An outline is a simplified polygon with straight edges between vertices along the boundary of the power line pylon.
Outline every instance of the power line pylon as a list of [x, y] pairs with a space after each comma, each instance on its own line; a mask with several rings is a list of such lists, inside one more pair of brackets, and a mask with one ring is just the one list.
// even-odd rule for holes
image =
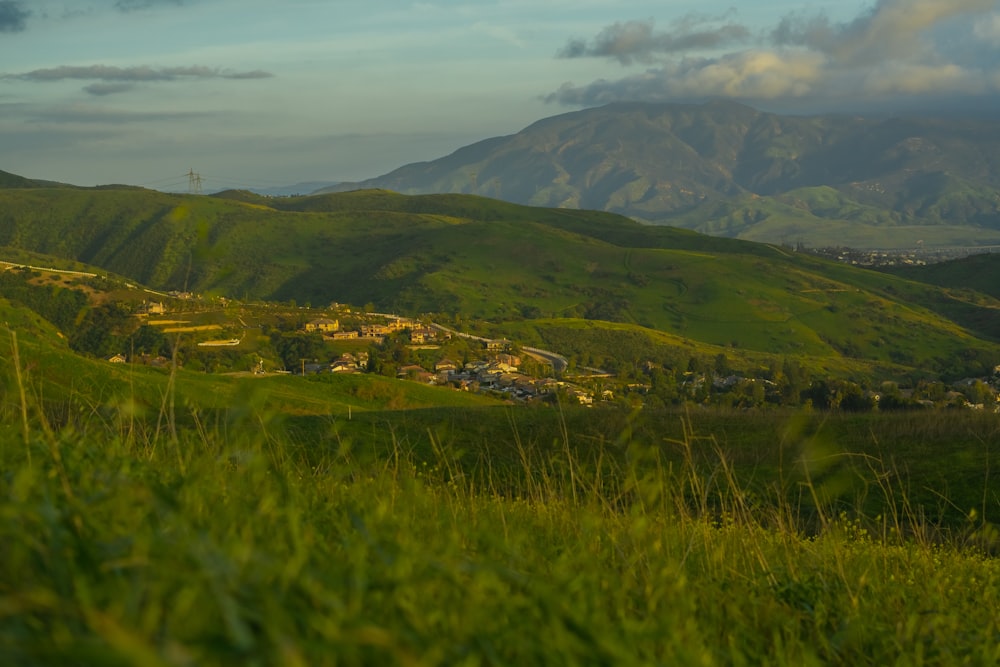
[[194, 172], [192, 167], [188, 172], [189, 184], [189, 194], [202, 194], [202, 183], [200, 175]]

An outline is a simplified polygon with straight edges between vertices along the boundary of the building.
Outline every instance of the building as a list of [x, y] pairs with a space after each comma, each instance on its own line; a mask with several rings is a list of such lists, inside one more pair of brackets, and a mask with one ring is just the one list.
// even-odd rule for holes
[[342, 340], [355, 339], [359, 337], [359, 332], [355, 330], [350, 331], [340, 331], [332, 333], [332, 338], [335, 340]]
[[506, 339], [494, 339], [486, 342], [486, 349], [490, 352], [506, 352], [510, 351], [512, 345], [510, 341]]
[[167, 311], [166, 306], [161, 302], [145, 302], [137, 308], [137, 314], [142, 315], [164, 315]]
[[310, 332], [331, 333], [339, 331], [339, 321], [337, 320], [326, 318], [319, 318], [307, 322], [304, 326], [306, 332]]
[[436, 340], [437, 336], [437, 332], [433, 329], [429, 328], [416, 328], [411, 330], [410, 339], [412, 344], [423, 344], [427, 342]]
[[361, 326], [360, 330], [363, 337], [376, 337], [389, 335], [393, 331], [387, 325], [381, 324], [369, 324]]

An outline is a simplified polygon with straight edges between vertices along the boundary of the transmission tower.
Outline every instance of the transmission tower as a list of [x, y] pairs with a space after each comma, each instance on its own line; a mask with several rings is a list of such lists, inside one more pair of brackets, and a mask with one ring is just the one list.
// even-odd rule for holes
[[192, 167], [188, 172], [189, 184], [189, 194], [202, 194], [202, 183], [200, 175], [194, 172]]

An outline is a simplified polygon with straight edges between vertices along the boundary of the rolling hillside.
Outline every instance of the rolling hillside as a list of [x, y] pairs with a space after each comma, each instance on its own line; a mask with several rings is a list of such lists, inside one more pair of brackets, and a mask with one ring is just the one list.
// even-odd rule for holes
[[768, 245], [706, 236], [679, 229], [644, 225], [609, 213], [524, 207], [479, 197], [455, 195], [408, 197], [380, 190], [272, 200], [240, 191], [213, 197], [182, 196], [135, 190], [0, 190], [0, 245], [86, 262], [157, 288], [219, 293], [237, 298], [366, 304], [407, 314], [438, 313], [495, 323], [542, 320], [583, 320], [616, 322], [740, 351], [861, 360], [950, 374], [973, 374], [998, 363], [996, 313], [1000, 302], [979, 293], [960, 294], [887, 275], [836, 264]]
[[524, 204], [611, 211], [649, 222], [678, 225], [706, 233], [773, 242], [804, 242], [812, 247], [834, 243], [859, 247], [909, 247], [922, 240], [925, 245], [976, 245], [1000, 242], [1000, 172], [996, 160], [1000, 146], [1000, 122], [903, 118], [880, 119], [842, 116], [791, 117], [765, 113], [731, 102], [716, 102], [704, 105], [617, 104], [546, 118], [511, 136], [493, 138], [465, 147], [441, 159], [407, 165], [381, 177], [328, 189], [385, 188], [404, 193], [473, 193]]
[[949, 288], [973, 290], [1000, 299], [1000, 253], [973, 255], [965, 258], [921, 266], [884, 267], [883, 271], [909, 279]]
[[30, 179], [14, 174], [0, 170], [0, 189], [7, 188], [42, 188], [65, 187], [75, 187], [68, 185], [50, 181], [46, 181], [34, 179]]

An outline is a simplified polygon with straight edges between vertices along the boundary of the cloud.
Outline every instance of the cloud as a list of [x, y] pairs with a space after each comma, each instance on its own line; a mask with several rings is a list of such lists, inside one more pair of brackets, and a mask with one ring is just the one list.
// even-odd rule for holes
[[1000, 14], [995, 14], [981, 21], [976, 22], [974, 28], [974, 33], [977, 38], [984, 41], [990, 42], [994, 45], [1000, 44]]
[[188, 121], [194, 119], [210, 117], [213, 112], [178, 112], [172, 111], [138, 112], [115, 110], [81, 105], [77, 106], [37, 109], [27, 115], [28, 121], [34, 123], [116, 125], [151, 122]]
[[99, 82], [86, 86], [83, 90], [93, 95], [102, 96], [129, 91], [134, 88], [136, 83], [147, 82], [169, 82], [181, 80], [222, 79], [240, 80], [269, 78], [274, 75], [263, 70], [239, 71], [199, 66], [157, 68], [148, 66], [120, 67], [101, 65], [63, 66], [53, 68], [35, 70], [19, 74], [5, 75], [4, 78], [36, 82], [56, 82], [66, 80], [91, 80]]
[[33, 14], [24, 8], [24, 2], [17, 0], [0, 0], [0, 32], [20, 32], [25, 30], [27, 19]]
[[625, 100], [637, 100], [661, 102], [725, 97], [742, 99], [797, 98], [811, 94], [821, 76], [821, 59], [815, 56], [795, 59], [784, 59], [769, 51], [748, 51], [715, 58], [689, 58], [666, 64], [662, 67], [613, 81], [599, 80], [582, 87], [567, 84], [545, 97], [546, 102], [577, 106], [591, 106]]
[[185, 3], [181, 0], [116, 0], [113, 7], [122, 12], [128, 12], [146, 9], [153, 7], [165, 5], [181, 6]]
[[84, 87], [83, 90], [88, 93], [95, 96], [104, 96], [131, 91], [134, 87], [134, 83], [119, 82], [117, 83], [95, 83]]
[[[746, 27], [730, 21], [731, 14], [717, 18], [689, 15], [674, 23], [672, 31], [655, 33], [653, 19], [613, 24], [605, 28], [589, 44], [584, 40], [570, 40], [556, 55], [561, 58], [608, 57], [618, 60], [622, 65], [630, 65], [634, 62], [649, 64], [659, 55], [719, 48], [745, 42], [750, 38], [750, 32]], [[729, 21], [721, 25], [712, 25], [724, 20]]]
[[771, 34], [775, 46], [801, 46], [827, 55], [839, 66], [865, 66], [891, 60], [910, 58], [926, 55], [932, 46], [925, 33], [950, 19], [971, 14], [987, 14], [996, 8], [996, 0], [905, 0], [880, 0], [869, 10], [849, 23], [833, 24], [824, 16], [789, 15], [783, 19]]
[[[581, 87], [568, 83], [543, 98], [549, 102], [577, 106], [631, 100], [662, 101], [724, 97], [753, 101], [785, 102], [804, 99], [827, 100], [911, 98], [934, 95], [985, 95], [1000, 92], [1000, 77], [995, 74], [1000, 63], [1000, 9], [996, 0], [876, 0], [875, 4], [851, 20], [837, 23], [822, 14], [795, 13], [784, 17], [769, 29], [753, 37], [731, 14], [712, 20], [694, 18], [674, 25], [671, 31], [656, 33], [652, 20], [613, 24], [603, 30], [591, 42], [571, 41], [558, 53], [559, 57], [608, 57], [627, 65], [640, 63], [656, 65], [643, 72], [615, 80], [598, 80]], [[734, 51], [733, 47], [753, 41], [752, 48]]]

